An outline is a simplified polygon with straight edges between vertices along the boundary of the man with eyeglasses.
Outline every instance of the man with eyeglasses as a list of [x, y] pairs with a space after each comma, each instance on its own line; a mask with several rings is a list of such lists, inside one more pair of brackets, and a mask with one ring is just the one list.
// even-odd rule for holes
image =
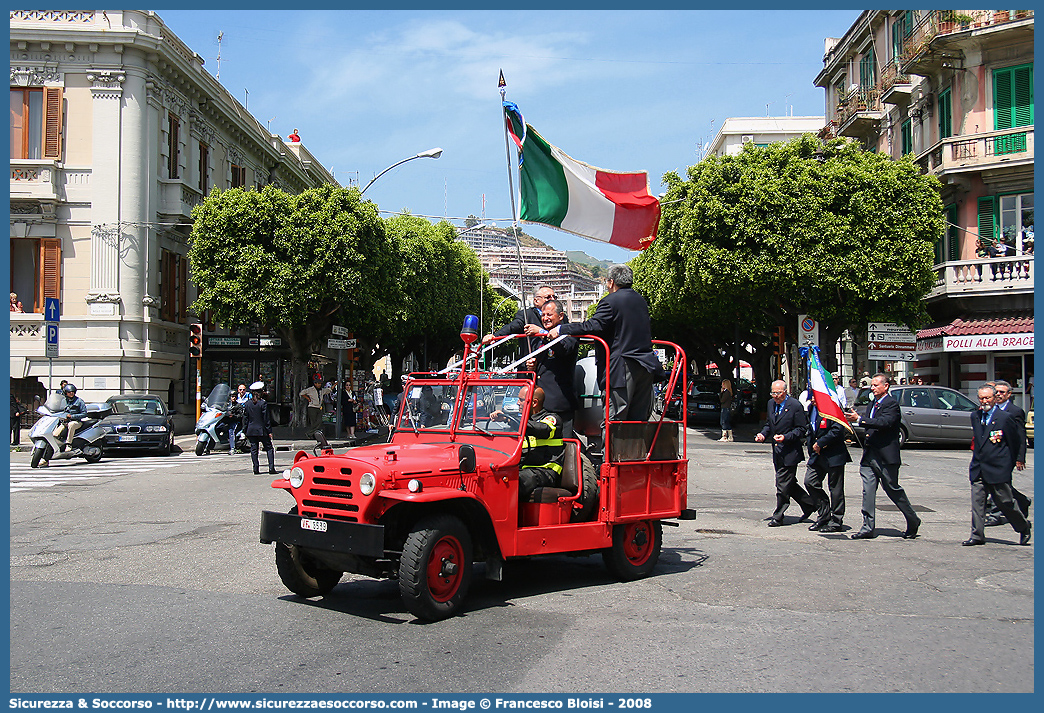
[[[1019, 431], [1018, 436], [1019, 449], [1016, 455], [1015, 467], [1019, 472], [1025, 469], [1027, 442], [1025, 426], [1026, 422], [1026, 414], [1024, 410], [1010, 399], [1011, 395], [1011, 384], [1003, 379], [986, 383], [993, 386], [995, 390], [995, 401], [998, 409], [1007, 413], [1012, 419], [1016, 427]], [[998, 506], [994, 497], [990, 495], [987, 502], [987, 513], [985, 521], [985, 526], [996, 526], [1008, 523], [1008, 519]], [[1014, 501], [1024, 516], [1028, 516], [1031, 503], [1031, 499], [1016, 489], [1012, 483], [1010, 488]]]
[[231, 398], [230, 408], [239, 415], [230, 414], [229, 437], [229, 455], [237, 455], [237, 450], [235, 444], [236, 436], [240, 429], [240, 423], [243, 412], [242, 408], [251, 398], [247, 391], [246, 385], [241, 384], [237, 387], [237, 391]]
[[[514, 334], [525, 334], [527, 324], [539, 327], [542, 323], [542, 309], [545, 301], [557, 299], [553, 288], [548, 285], [544, 284], [536, 287], [533, 293], [533, 306], [519, 310], [513, 320], [491, 334], [485, 335], [482, 340], [482, 345], [487, 345], [496, 337], [502, 337]], [[526, 341], [526, 354], [534, 351], [537, 347], [535, 341], [527, 337]]]
[[798, 464], [805, 460], [803, 449], [808, 422], [805, 410], [798, 400], [788, 395], [785, 381], [777, 380], [771, 383], [769, 401], [767, 407], [767, 420], [762, 430], [754, 438], [755, 442], [762, 443], [771, 438], [773, 445], [772, 453], [775, 472], [776, 506], [768, 522], [769, 527], [783, 526], [783, 516], [792, 498], [802, 507], [802, 515], [798, 522], [807, 522], [818, 507], [814, 499], [797, 484], [796, 474]]
[[[576, 391], [574, 381], [579, 341], [574, 337], [566, 337], [550, 348], [527, 360], [525, 369], [536, 372], [538, 385], [544, 392], [543, 408], [557, 416], [560, 423], [558, 438], [573, 438], [573, 421], [577, 405]], [[560, 301], [547, 298], [542, 307], [542, 327], [526, 325], [526, 334], [539, 340], [541, 344], [549, 339], [549, 331], [566, 321], [564, 307]]]

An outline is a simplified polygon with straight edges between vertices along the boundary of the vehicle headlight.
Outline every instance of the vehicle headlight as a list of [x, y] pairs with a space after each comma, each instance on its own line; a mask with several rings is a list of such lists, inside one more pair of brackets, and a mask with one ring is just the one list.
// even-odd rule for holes
[[295, 466], [290, 471], [288, 480], [293, 488], [299, 488], [303, 485], [304, 479], [304, 472], [302, 468]]
[[411, 479], [407, 485], [408, 490], [412, 493], [419, 493], [422, 489], [422, 482], [418, 479]]
[[361, 494], [368, 496], [374, 492], [376, 484], [376, 478], [374, 474], [366, 472], [359, 478], [359, 486]]
[[164, 432], [167, 430], [165, 425], [157, 425], [152, 428], [156, 432]]

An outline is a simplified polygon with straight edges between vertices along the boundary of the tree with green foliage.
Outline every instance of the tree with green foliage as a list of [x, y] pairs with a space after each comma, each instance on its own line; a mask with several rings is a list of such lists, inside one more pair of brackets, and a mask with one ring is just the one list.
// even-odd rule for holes
[[[922, 300], [935, 281], [933, 244], [942, 233], [944, 222], [937, 178], [923, 175], [910, 157], [894, 160], [840, 139], [823, 144], [810, 134], [790, 141], [757, 148], [748, 144], [738, 156], [710, 157], [688, 169], [685, 181], [672, 171], [663, 178], [668, 187], [657, 241], [633, 261], [636, 287], [648, 298], [657, 333], [677, 340], [696, 358], [739, 357], [732, 345], [737, 341], [753, 346], [758, 386], [768, 387], [768, 333], [779, 324], [795, 335], [798, 314], [806, 313], [820, 320], [820, 344], [834, 344], [844, 330], [875, 320], [898, 322], [916, 328], [928, 319]], [[822, 350], [824, 364], [829, 370], [837, 367], [833, 349]]]
[[[399, 270], [397, 253], [373, 202], [362, 202], [358, 188], [346, 189], [326, 185], [293, 195], [269, 186], [260, 191], [237, 189], [211, 192], [193, 211], [193, 226], [188, 257], [199, 295], [193, 307], [198, 314], [209, 310], [215, 322], [224, 327], [266, 326], [287, 343], [292, 355], [292, 393], [296, 395], [309, 384], [307, 365], [314, 351], [329, 334], [331, 325], [339, 323], [359, 335], [379, 331], [385, 315], [399, 308], [399, 292], [394, 288]], [[305, 424], [304, 405], [295, 398], [294, 424]]]

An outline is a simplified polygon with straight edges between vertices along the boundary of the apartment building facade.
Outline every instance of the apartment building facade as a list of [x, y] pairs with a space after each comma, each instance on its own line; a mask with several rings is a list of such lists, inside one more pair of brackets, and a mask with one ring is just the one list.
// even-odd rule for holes
[[936, 284], [925, 300], [933, 322], [918, 332], [916, 375], [971, 393], [986, 379], [1003, 378], [1013, 383], [1018, 403], [1031, 404], [1033, 379], [1034, 195], [1033, 11], [949, 10], [913, 11], [864, 11], [841, 38], [827, 38], [823, 68], [814, 83], [826, 91], [826, 122], [821, 137], [843, 136], [896, 158], [911, 154], [924, 172], [938, 176], [948, 229], [935, 246]]
[[791, 140], [807, 133], [817, 134], [823, 125], [823, 116], [782, 116], [780, 117], [732, 117], [725, 119], [706, 151], [707, 155], [725, 156], [739, 154], [747, 143], [761, 147], [772, 143]]
[[[164, 394], [174, 407], [195, 400], [193, 364], [188, 358], [188, 324], [207, 320], [189, 309], [196, 296], [186, 257], [192, 210], [212, 189], [277, 187], [294, 193], [335, 180], [301, 143], [289, 143], [267, 130], [204, 69], [204, 60], [173, 34], [153, 11], [10, 11], [11, 77], [11, 289], [18, 294], [25, 313], [11, 313], [11, 375], [13, 392], [27, 401], [61, 377], [74, 382], [88, 401], [130, 391]], [[230, 376], [234, 368], [246, 375], [263, 374], [278, 388], [284, 356], [278, 345], [254, 335], [207, 350], [206, 381]], [[60, 301], [59, 358], [46, 359], [43, 308], [47, 298]]]

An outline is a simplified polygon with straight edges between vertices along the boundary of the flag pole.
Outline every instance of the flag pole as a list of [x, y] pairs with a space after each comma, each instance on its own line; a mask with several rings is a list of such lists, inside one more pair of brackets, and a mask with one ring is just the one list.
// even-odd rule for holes
[[[526, 311], [524, 293], [523, 261], [520, 248], [520, 243], [518, 235], [518, 223], [513, 182], [513, 170], [507, 124], [505, 119], [504, 124], [504, 131], [509, 187], [509, 193], [512, 216], [512, 227], [519, 264], [519, 307], [527, 324], [529, 323], [529, 316]], [[501, 68], [499, 76], [498, 85], [502, 101], [501, 112], [503, 116], [503, 104], [506, 100], [506, 82]], [[527, 353], [532, 353], [533, 349], [531, 339], [526, 337]]]

